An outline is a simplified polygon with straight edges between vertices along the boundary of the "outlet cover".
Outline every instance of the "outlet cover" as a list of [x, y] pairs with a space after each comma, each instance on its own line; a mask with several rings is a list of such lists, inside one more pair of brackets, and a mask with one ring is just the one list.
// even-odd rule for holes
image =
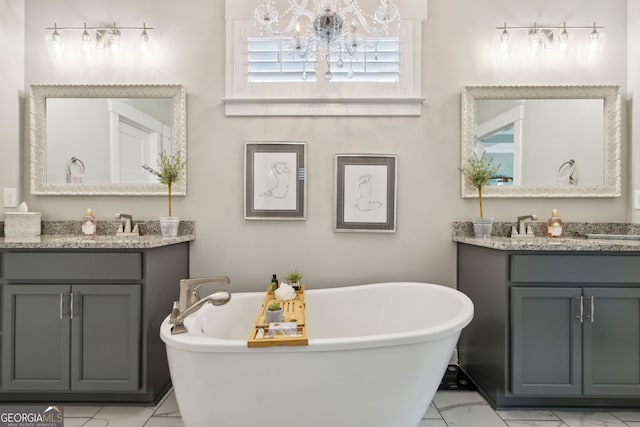
[[17, 192], [16, 188], [4, 188], [4, 193], [3, 204], [5, 208], [16, 208], [17, 206]]

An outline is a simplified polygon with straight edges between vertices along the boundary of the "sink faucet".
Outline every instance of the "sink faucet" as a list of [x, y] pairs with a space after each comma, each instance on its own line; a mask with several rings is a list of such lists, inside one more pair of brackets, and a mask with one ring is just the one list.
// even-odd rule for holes
[[129, 214], [125, 214], [117, 213], [115, 215], [115, 219], [125, 219], [124, 223], [119, 226], [117, 232], [116, 230], [116, 235], [126, 235], [139, 236], [139, 231], [138, 224], [133, 225], [133, 217]]
[[216, 283], [222, 285], [229, 285], [230, 279], [226, 276], [186, 279], [180, 280], [180, 287], [179, 300], [174, 303], [169, 322], [172, 326], [172, 334], [188, 332], [183, 323], [184, 319], [207, 303], [217, 306], [226, 304], [231, 298], [231, 294], [226, 289], [218, 289], [203, 298], [200, 294], [199, 290], [205, 283]]
[[517, 219], [517, 235], [514, 236], [513, 231], [515, 230], [512, 230], [512, 237], [520, 236], [520, 237], [528, 235], [534, 235], [531, 233], [527, 233], [527, 230], [525, 222], [529, 219], [533, 220], [537, 220], [537, 216], [535, 215], [526, 215], [522, 216], [518, 216]]

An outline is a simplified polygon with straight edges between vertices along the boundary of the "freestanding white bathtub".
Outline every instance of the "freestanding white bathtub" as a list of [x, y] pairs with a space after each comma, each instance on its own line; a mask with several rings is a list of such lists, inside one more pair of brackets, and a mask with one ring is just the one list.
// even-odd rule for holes
[[444, 286], [420, 283], [382, 283], [348, 287], [305, 291], [309, 346], [290, 347], [248, 348], [246, 342], [264, 297], [264, 293], [235, 293], [228, 304], [216, 307], [208, 304], [185, 320], [188, 333], [171, 335], [167, 317], [161, 327], [161, 337], [166, 344], [172, 381], [183, 422], [188, 427], [243, 427], [247, 426], [300, 427], [414, 427], [420, 422], [441, 380], [462, 328], [473, 318], [473, 303], [462, 293]]

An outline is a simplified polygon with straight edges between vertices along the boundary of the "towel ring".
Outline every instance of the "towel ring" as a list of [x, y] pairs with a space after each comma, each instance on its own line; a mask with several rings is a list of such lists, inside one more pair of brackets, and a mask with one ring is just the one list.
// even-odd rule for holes
[[557, 173], [557, 177], [560, 178], [569, 177], [569, 184], [574, 184], [575, 180], [573, 176], [575, 172], [576, 168], [576, 163], [574, 159], [570, 159], [570, 160], [563, 163], [560, 166]]
[[71, 171], [71, 167], [75, 165], [79, 168], [80, 172], [79, 176], [82, 177], [85, 171], [85, 166], [83, 162], [79, 159], [74, 156], [73, 155], [69, 161], [68, 160], [67, 167], [67, 182], [73, 182], [75, 181], [71, 178], [79, 175], [74, 175]]

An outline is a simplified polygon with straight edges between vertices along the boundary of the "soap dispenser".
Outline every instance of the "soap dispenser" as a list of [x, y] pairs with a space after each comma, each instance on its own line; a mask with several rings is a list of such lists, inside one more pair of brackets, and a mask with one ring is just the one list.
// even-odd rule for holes
[[558, 213], [558, 209], [552, 209], [551, 216], [547, 222], [547, 233], [548, 237], [562, 237], [562, 231], [563, 223]]
[[97, 228], [97, 222], [94, 216], [93, 217], [92, 209], [88, 208], [85, 215], [82, 219], [82, 233], [85, 235], [95, 235]]

